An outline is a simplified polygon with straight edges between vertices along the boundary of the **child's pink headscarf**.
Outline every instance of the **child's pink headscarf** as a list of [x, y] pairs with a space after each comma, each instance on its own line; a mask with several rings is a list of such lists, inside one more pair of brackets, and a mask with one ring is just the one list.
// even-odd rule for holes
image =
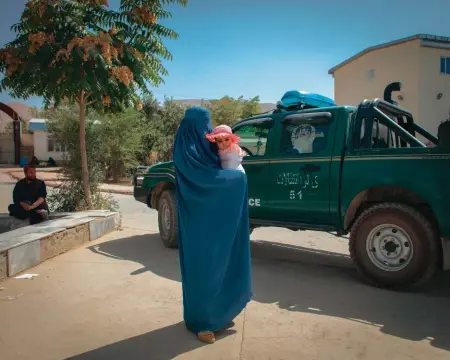
[[232, 133], [232, 131], [230, 127], [226, 125], [220, 125], [215, 128], [213, 132], [209, 134], [206, 134], [205, 137], [211, 142], [215, 142], [215, 138], [218, 137], [224, 136], [228, 136], [230, 137], [233, 144], [235, 144], [239, 143], [241, 139], [236, 135]]

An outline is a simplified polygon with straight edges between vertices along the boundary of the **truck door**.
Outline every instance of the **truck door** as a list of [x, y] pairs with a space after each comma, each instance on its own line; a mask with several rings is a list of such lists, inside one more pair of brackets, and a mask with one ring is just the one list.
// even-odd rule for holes
[[255, 219], [266, 219], [268, 216], [267, 208], [269, 179], [268, 178], [268, 169], [270, 154], [270, 147], [272, 135], [273, 120], [270, 118], [262, 118], [258, 119], [252, 119], [239, 123], [233, 128], [233, 132], [241, 138], [239, 146], [249, 154], [243, 159], [243, 166], [246, 172], [248, 181], [248, 201], [250, 218]]
[[274, 157], [270, 165], [270, 190], [268, 206], [271, 212], [271, 219], [282, 222], [292, 222], [304, 224], [319, 225], [330, 224], [330, 170], [334, 137], [332, 129], [333, 119], [331, 112], [310, 113], [293, 114], [285, 117], [279, 125], [276, 139], [273, 145]]

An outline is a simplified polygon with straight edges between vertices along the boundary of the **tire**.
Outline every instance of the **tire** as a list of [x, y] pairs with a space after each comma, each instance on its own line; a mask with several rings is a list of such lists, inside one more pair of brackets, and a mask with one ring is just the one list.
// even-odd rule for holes
[[349, 248], [351, 257], [354, 262], [359, 273], [370, 284], [378, 287], [396, 290], [403, 290], [417, 288], [423, 285], [432, 278], [438, 268], [440, 252], [438, 238], [431, 223], [417, 210], [409, 206], [397, 203], [385, 203], [375, 205], [363, 212], [353, 225], [350, 236]]
[[165, 190], [162, 194], [159, 200], [158, 209], [158, 222], [160, 237], [165, 247], [170, 248], [178, 248], [178, 230], [177, 207], [177, 201], [175, 192], [172, 190]]

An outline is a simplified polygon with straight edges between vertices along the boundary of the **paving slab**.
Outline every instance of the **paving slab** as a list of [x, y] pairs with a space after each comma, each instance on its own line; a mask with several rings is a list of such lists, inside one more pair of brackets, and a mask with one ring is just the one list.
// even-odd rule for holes
[[34, 240], [34, 241], [26, 243], [17, 247], [10, 249], [7, 256], [8, 260], [8, 276], [13, 276], [27, 269], [37, 265], [41, 263], [40, 254], [40, 244], [39, 240]]
[[[39, 352], [39, 360], [64, 359], [86, 360], [93, 359], [143, 359], [160, 360], [179, 359], [196, 360], [227, 359], [297, 360], [362, 359], [366, 360], [393, 359], [400, 360], [449, 359], [450, 343], [447, 325], [450, 321], [449, 293], [444, 286], [424, 293], [399, 293], [380, 290], [363, 284], [346, 261], [329, 264], [327, 252], [316, 245], [312, 250], [292, 249], [287, 246], [275, 248], [263, 230], [252, 235], [253, 267], [253, 282], [254, 296], [247, 308], [235, 321], [236, 326], [220, 336], [214, 345], [204, 345], [185, 329], [182, 320], [182, 295], [178, 255], [177, 251], [164, 248], [158, 234], [126, 228], [40, 264], [32, 270], [40, 276], [30, 281], [10, 279], [1, 282], [5, 289], [4, 296], [24, 294], [14, 301], [0, 302], [0, 345], [4, 359], [13, 360], [29, 359]], [[295, 256], [285, 254], [294, 251]], [[59, 341], [47, 341], [56, 337]]]
[[7, 276], [7, 271], [8, 267], [7, 260], [7, 254], [5, 253], [0, 253], [0, 280], [5, 279]]
[[116, 216], [110, 216], [108, 217], [102, 218], [98, 218], [93, 221], [89, 223], [90, 233], [90, 237], [91, 241], [96, 240], [102, 236], [117, 228], [117, 221]]
[[89, 225], [86, 223], [70, 228], [68, 228], [64, 231], [59, 233], [52, 236], [49, 236], [40, 240], [40, 261], [42, 262], [70, 250], [78, 247], [84, 243], [90, 241], [89, 232]]
[[0, 234], [0, 251], [4, 251], [20, 246], [24, 244], [38, 240], [42, 238], [65, 230], [66, 228], [60, 227], [62, 228], [55, 227], [37, 228], [34, 226], [27, 226], [13, 231], [2, 234]]
[[75, 217], [73, 218], [69, 217], [59, 218], [61, 219], [50, 220], [33, 226], [39, 229], [48, 229], [58, 227], [68, 229], [81, 225], [88, 223], [95, 220], [95, 218], [89, 217]]

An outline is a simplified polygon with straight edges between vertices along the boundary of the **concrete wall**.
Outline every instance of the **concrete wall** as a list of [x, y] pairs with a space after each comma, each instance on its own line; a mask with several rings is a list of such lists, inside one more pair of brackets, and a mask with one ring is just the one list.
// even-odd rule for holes
[[13, 164], [14, 162], [14, 148], [13, 135], [10, 133], [2, 133], [4, 134], [0, 134], [0, 163], [5, 164]]
[[[335, 81], [335, 101], [340, 105], [358, 105], [363, 99], [370, 98], [383, 98], [384, 90], [387, 85], [392, 82], [401, 82], [403, 86], [403, 90], [395, 95], [402, 95], [405, 101], [400, 101], [394, 98], [398, 103], [398, 105], [412, 112], [415, 118], [419, 118], [419, 91], [420, 55], [421, 51], [419, 39], [405, 43], [377, 50], [360, 57], [339, 69], [334, 73]], [[373, 69], [373, 78], [370, 78], [370, 73]]]
[[52, 157], [56, 161], [60, 161], [64, 159], [64, 153], [55, 151], [49, 152], [48, 149], [48, 133], [45, 131], [34, 131], [34, 155], [40, 160], [48, 160], [49, 157]]
[[[450, 57], [450, 49], [441, 49], [426, 47], [420, 47], [420, 87], [419, 100], [420, 106], [417, 121], [431, 132], [437, 135], [437, 129], [441, 121], [445, 120], [449, 117], [450, 103], [450, 74], [440, 74], [440, 57]], [[441, 99], [436, 99], [439, 93], [443, 94]]]
[[33, 146], [34, 144], [34, 135], [30, 133], [23, 133], [21, 136], [21, 146]]

